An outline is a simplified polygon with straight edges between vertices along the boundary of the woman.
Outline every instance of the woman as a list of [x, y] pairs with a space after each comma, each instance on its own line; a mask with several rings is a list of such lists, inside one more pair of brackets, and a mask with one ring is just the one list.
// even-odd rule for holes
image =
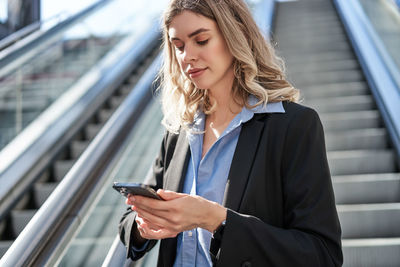
[[336, 266], [343, 264], [340, 239], [341, 232], [336, 210], [325, 149], [323, 130], [318, 116], [313, 110], [295, 103], [299, 94], [284, 78], [281, 63], [256, 26], [245, 3], [241, 0], [172, 0], [165, 12], [163, 30], [164, 64], [161, 71], [162, 86], [163, 123], [167, 129], [161, 148], [148, 181], [157, 191], [164, 201], [129, 195], [126, 203], [131, 206], [121, 220], [120, 227], [121, 240], [127, 246], [128, 256], [134, 260], [141, 257], [154, 246], [157, 240], [161, 240], [158, 262], [158, 266]]

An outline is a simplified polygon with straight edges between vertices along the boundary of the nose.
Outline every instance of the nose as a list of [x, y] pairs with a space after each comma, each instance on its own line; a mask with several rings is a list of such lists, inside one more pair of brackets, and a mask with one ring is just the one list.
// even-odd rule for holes
[[189, 63], [197, 60], [198, 56], [195, 48], [188, 45], [186, 45], [184, 49], [183, 58], [184, 63]]

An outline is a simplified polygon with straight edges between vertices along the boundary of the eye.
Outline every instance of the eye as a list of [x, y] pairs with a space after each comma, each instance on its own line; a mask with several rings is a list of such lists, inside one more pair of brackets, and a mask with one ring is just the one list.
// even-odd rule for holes
[[201, 41], [197, 41], [198, 44], [202, 46], [207, 44], [208, 43], [208, 39]]
[[173, 42], [172, 44], [175, 48], [175, 50], [183, 51], [184, 49], [184, 44], [181, 42]]
[[183, 51], [184, 50], [184, 46], [175, 46], [176, 49], [180, 51]]

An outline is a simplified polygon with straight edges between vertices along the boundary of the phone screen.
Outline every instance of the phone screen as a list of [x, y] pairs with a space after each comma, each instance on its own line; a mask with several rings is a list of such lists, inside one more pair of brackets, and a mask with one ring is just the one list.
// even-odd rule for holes
[[115, 182], [114, 181], [113, 188], [126, 197], [130, 194], [134, 195], [138, 195], [155, 199], [162, 200], [162, 199], [156, 192], [156, 191], [149, 186], [144, 184], [136, 183], [123, 183]]

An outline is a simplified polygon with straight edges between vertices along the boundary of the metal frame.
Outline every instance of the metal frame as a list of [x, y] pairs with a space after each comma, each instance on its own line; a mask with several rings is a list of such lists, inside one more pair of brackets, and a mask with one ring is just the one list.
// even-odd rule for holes
[[138, 83], [123, 103], [115, 112], [99, 133], [56, 189], [35, 215], [0, 261], [0, 266], [18, 266], [35, 265], [42, 266], [54, 263], [56, 256], [60, 254], [81, 221], [85, 211], [82, 207], [86, 205], [86, 210], [90, 201], [86, 201], [96, 193], [95, 187], [101, 184], [107, 177], [104, 173], [143, 110], [145, 105], [149, 102], [152, 95], [152, 84], [162, 62], [159, 56], [152, 64], [141, 78]]
[[369, 84], [390, 136], [397, 154], [397, 161], [400, 166], [400, 86], [399, 81], [400, 73], [391, 60], [384, 47], [360, 5], [359, 1], [334, 0], [336, 7], [341, 18], [362, 68]]
[[28, 60], [47, 47], [47, 45], [55, 40], [67, 29], [71, 27], [85, 18], [97, 9], [112, 1], [110, 0], [100, 0], [77, 14], [70, 17], [64, 21], [49, 29], [44, 32], [36, 31], [31, 34], [24, 39], [0, 51], [0, 77], [20, 66]]
[[31, 24], [7, 36], [1, 40], [0, 41], [0, 51], [10, 46], [20, 40], [24, 38], [35, 31], [39, 29], [40, 29], [41, 22], [35, 22]]
[[[112, 51], [93, 69], [82, 77], [72, 90], [81, 95], [66, 95], [58, 100], [36, 120], [28, 127], [11, 143], [0, 152], [0, 205], [0, 216], [4, 216], [30, 187], [33, 182], [39, 178], [44, 169], [48, 166], [61, 150], [82, 127], [114, 91], [117, 85], [119, 85], [132, 70], [137, 67], [140, 61], [146, 57], [156, 44], [159, 37], [158, 23], [156, 23], [138, 40], [134, 38], [127, 38]], [[76, 97], [73, 102], [70, 97]]]

